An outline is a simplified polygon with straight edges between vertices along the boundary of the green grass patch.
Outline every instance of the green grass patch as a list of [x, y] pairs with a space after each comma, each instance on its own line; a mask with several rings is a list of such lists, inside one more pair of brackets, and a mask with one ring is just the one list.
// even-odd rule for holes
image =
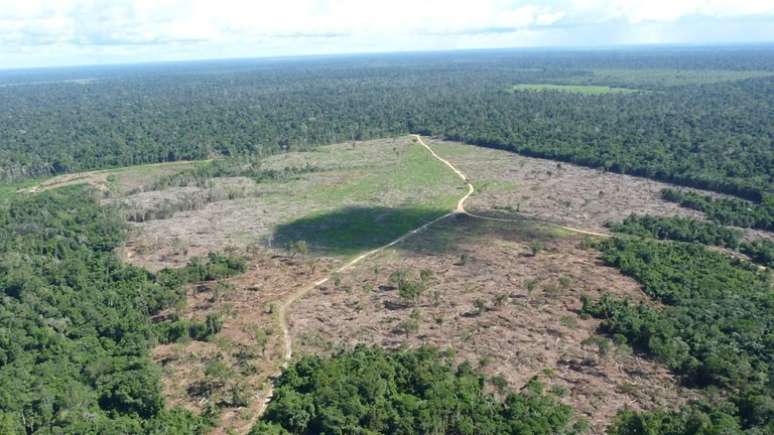
[[452, 210], [465, 191], [463, 184], [445, 165], [435, 159], [423, 148], [417, 144], [405, 148], [396, 164], [375, 168], [369, 172], [357, 171], [340, 184], [322, 185], [305, 193], [304, 200], [310, 203], [322, 205], [323, 210], [277, 227], [274, 236], [275, 243], [286, 244], [302, 240], [308, 244], [310, 252], [317, 254], [350, 256], [383, 245], [409, 231]]
[[594, 69], [591, 74], [563, 80], [563, 82], [578, 85], [605, 85], [631, 87], [664, 87], [709, 84], [765, 77], [774, 75], [771, 71], [700, 70], [653, 69]]
[[18, 195], [20, 190], [25, 189], [31, 188], [35, 186], [44, 180], [43, 178], [38, 178], [36, 179], [29, 179], [17, 182], [8, 183], [0, 184], [0, 203], [2, 203], [12, 199]]
[[[418, 145], [407, 147], [395, 165], [388, 165], [371, 169], [367, 172], [360, 172], [343, 184], [322, 186], [309, 192], [308, 198], [327, 204], [337, 204], [351, 202], [357, 203], [375, 201], [382, 203], [387, 200], [392, 203], [386, 205], [417, 205], [447, 209], [452, 208], [458, 199], [457, 187], [463, 187], [461, 180], [454, 175], [449, 168], [437, 160], [423, 147]], [[386, 195], [393, 195], [393, 198], [385, 198]]]
[[489, 180], [477, 180], [473, 182], [476, 194], [493, 193], [499, 193], [510, 192], [516, 190], [520, 187], [520, 183], [509, 180], [502, 180], [493, 179]]
[[526, 91], [529, 92], [553, 92], [551, 91], [590, 95], [599, 95], [617, 93], [630, 93], [641, 92], [637, 89], [621, 88], [597, 85], [570, 85], [548, 84], [518, 84], [511, 87], [512, 92]]

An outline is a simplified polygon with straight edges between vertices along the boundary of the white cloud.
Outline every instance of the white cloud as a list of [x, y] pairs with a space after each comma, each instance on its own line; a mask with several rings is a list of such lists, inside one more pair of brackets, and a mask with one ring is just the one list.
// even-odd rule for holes
[[[0, 67], [9, 66], [10, 53], [37, 53], [38, 63], [45, 60], [46, 56], [76, 54], [84, 58], [99, 56], [98, 61], [104, 60], [107, 52], [121, 57], [144, 59], [222, 56], [246, 56], [309, 53], [564, 44], [588, 44], [669, 40], [669, 34], [654, 35], [639, 27], [652, 23], [678, 23], [685, 17], [707, 17], [721, 19], [752, 17], [774, 19], [774, 1], [770, 0], [520, 0], [276, 0], [0, 0], [0, 55]], [[593, 31], [595, 25], [602, 29], [608, 23], [629, 23], [631, 31], [621, 30], [629, 37], [604, 37]]]
[[774, 15], [774, 1], [768, 0], [571, 0], [568, 7], [575, 12], [590, 18], [595, 16], [601, 21], [613, 19], [624, 19], [631, 23], [637, 23], [650, 21], [659, 22], [667, 22], [674, 21], [687, 16], [701, 16], [717, 18], [731, 18], [761, 15]]

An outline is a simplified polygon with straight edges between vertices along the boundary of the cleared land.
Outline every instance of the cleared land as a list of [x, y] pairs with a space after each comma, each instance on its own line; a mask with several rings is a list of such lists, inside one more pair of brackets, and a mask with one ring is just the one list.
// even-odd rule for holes
[[614, 83], [619, 86], [629, 86], [633, 87], [648, 86], [676, 86], [718, 83], [773, 76], [772, 72], [763, 70], [758, 71], [752, 70], [743, 71], [723, 70], [711, 70], [699, 69], [695, 70], [681, 69], [593, 69], [590, 74], [564, 79], [565, 82], [580, 85], [597, 85]]
[[[643, 178], [601, 171], [548, 160], [528, 157], [500, 150], [475, 147], [455, 142], [425, 139], [436, 152], [466, 173], [478, 191], [466, 204], [466, 208], [473, 213], [496, 217], [526, 217], [590, 230], [603, 233], [607, 232], [605, 224], [609, 222], [619, 222], [631, 214], [649, 214], [657, 216], [681, 216], [703, 219], [703, 214], [661, 199], [661, 190], [675, 186]], [[747, 229], [743, 229], [747, 239], [772, 238], [770, 233]], [[692, 189], [686, 189], [718, 197], [723, 195]]]
[[694, 70], [656, 69], [641, 70], [620, 69], [595, 69], [583, 74], [563, 78], [554, 83], [524, 83], [511, 86], [508, 91], [515, 92], [560, 92], [590, 95], [623, 94], [648, 92], [653, 88], [667, 88], [677, 86], [710, 84], [773, 76], [772, 71]]
[[593, 95], [597, 95], [615, 93], [629, 93], [640, 92], [639, 90], [635, 89], [613, 87], [598, 85], [569, 85], [547, 84], [519, 84], [513, 86], [510, 90], [515, 92], [520, 91], [543, 92], [548, 91], [552, 91], [572, 93]]
[[[165, 391], [171, 402], [198, 412], [204, 412], [214, 406], [218, 407], [221, 423], [215, 433], [225, 433], [229, 429], [243, 434], [250, 428], [269, 390], [267, 383], [285, 361], [285, 342], [282, 329], [282, 306], [309, 283], [328, 276], [331, 270], [356, 253], [379, 246], [449, 211], [455, 205], [462, 182], [410, 138], [402, 138], [384, 155], [367, 155], [384, 152], [384, 143], [348, 144], [325, 149], [317, 153], [287, 154], [271, 159], [270, 164], [277, 168], [294, 167], [313, 161], [319, 170], [288, 182], [258, 184], [256, 188], [283, 189], [282, 198], [274, 198], [277, 210], [296, 205], [316, 204], [319, 208], [305, 207], [291, 209], [300, 217], [277, 224], [277, 214], [261, 223], [266, 229], [263, 242], [231, 249], [249, 255], [250, 270], [239, 277], [192, 287], [189, 291], [187, 304], [165, 315], [201, 321], [214, 313], [224, 319], [222, 330], [212, 342], [193, 341], [159, 346], [153, 356], [165, 369]], [[260, 195], [218, 202], [180, 214], [207, 213], [209, 207], [221, 207], [226, 203], [246, 208], [267, 198]], [[303, 252], [290, 253], [283, 247], [271, 249], [266, 245], [285, 246], [277, 241], [293, 242], [304, 241]], [[174, 223], [174, 218], [152, 220], [137, 226], [139, 238], [150, 228], [145, 223]], [[156, 267], [170, 263], [166, 257], [160, 257]], [[133, 195], [155, 196], [160, 193], [151, 191]], [[182, 257], [191, 253], [183, 248]], [[302, 255], [308, 251], [315, 255]]]
[[[277, 169], [313, 165], [316, 170], [290, 180], [262, 182], [250, 188], [250, 194], [244, 197], [213, 202], [200, 201], [200, 207], [175, 213], [171, 217], [134, 224], [136, 230], [125, 251], [126, 258], [132, 262], [154, 270], [166, 266], [182, 265], [192, 257], [230, 246], [240, 248], [259, 246], [284, 249], [291, 242], [305, 241], [311, 253], [346, 257], [383, 244], [428, 220], [446, 213], [453, 206], [464, 187], [461, 181], [408, 137], [402, 138], [327, 146], [313, 152], [283, 154], [269, 158], [265, 167]], [[206, 196], [211, 187], [202, 188], [186, 187], [132, 194], [121, 200], [153, 208], [175, 201], [183, 191], [189, 196]], [[224, 190], [251, 180], [234, 178], [219, 180], [217, 186]]]
[[[600, 432], [621, 407], [636, 409], [672, 408], [699, 394], [683, 387], [661, 365], [637, 357], [630, 348], [594, 334], [599, 321], [579, 317], [581, 295], [596, 298], [607, 292], [649, 303], [636, 282], [603, 265], [589, 238], [561, 229], [561, 225], [605, 233], [604, 224], [634, 214], [702, 216], [660, 199], [659, 192], [666, 184], [456, 143], [425, 139], [435, 152], [465, 173], [476, 189], [464, 208], [475, 215], [506, 219], [510, 222], [489, 221], [458, 214], [340, 273], [330, 273], [357, 255], [380, 246], [457, 207], [457, 201], [469, 191], [462, 180], [410, 137], [392, 139], [331, 145], [313, 152], [287, 153], [266, 158], [265, 169], [308, 168], [290, 178], [260, 180], [244, 177], [221, 177], [171, 188], [157, 181], [208, 162], [188, 162], [82, 174], [46, 181], [43, 188], [86, 182], [103, 191], [106, 202], [122, 206], [128, 218], [141, 216], [123, 253], [128, 261], [154, 270], [182, 265], [192, 258], [217, 250], [247, 256], [250, 267], [243, 276], [189, 287], [187, 303], [159, 316], [203, 321], [211, 314], [223, 319], [222, 330], [210, 341], [186, 341], [156, 347], [153, 358], [164, 368], [164, 390], [171, 403], [199, 412], [217, 412], [221, 422], [215, 433], [246, 433], [263, 404], [268, 384], [286, 358], [280, 311], [288, 317], [294, 356], [308, 352], [325, 353], [362, 342], [391, 348], [427, 344], [456, 350], [458, 361], [466, 360], [518, 390], [536, 375]], [[329, 278], [284, 311], [277, 309], [314, 282]], [[396, 277], [402, 275], [407, 283], [421, 283], [419, 295], [407, 297]]]
[[[580, 295], [596, 298], [607, 291], [636, 300], [645, 300], [637, 283], [602, 265], [596, 251], [588, 247], [584, 238], [527, 220], [509, 224], [485, 221], [462, 215], [439, 223], [430, 230], [372, 258], [314, 291], [294, 306], [290, 318], [297, 352], [323, 353], [361, 343], [394, 348], [427, 344], [456, 350], [458, 362], [469, 361], [491, 376], [501, 375], [510, 386], [519, 389], [536, 375], [551, 386], [551, 390], [589, 419], [597, 431], [601, 430], [620, 407], [625, 406], [635, 409], [675, 406], [694, 394], [681, 388], [663, 367], [635, 356], [630, 349], [613, 345], [609, 340], [596, 337], [597, 320], [579, 318]], [[396, 272], [406, 272], [409, 281], [419, 280], [421, 274], [428, 276], [425, 289], [416, 300], [403, 298], [394, 278]]]
[[187, 305], [164, 314], [203, 322], [208, 315], [216, 314], [224, 320], [221, 332], [210, 342], [188, 341], [157, 346], [153, 352], [154, 360], [162, 366], [164, 373], [164, 393], [172, 405], [179, 405], [196, 412], [204, 412], [214, 405], [220, 417], [220, 423], [214, 434], [223, 434], [229, 429], [243, 434], [249, 430], [263, 400], [267, 381], [276, 374], [283, 360], [283, 339], [277, 316], [277, 305], [309, 282], [325, 276], [333, 266], [333, 261], [274, 254], [262, 249], [248, 253], [250, 267], [247, 272], [235, 278], [193, 286], [188, 290]]

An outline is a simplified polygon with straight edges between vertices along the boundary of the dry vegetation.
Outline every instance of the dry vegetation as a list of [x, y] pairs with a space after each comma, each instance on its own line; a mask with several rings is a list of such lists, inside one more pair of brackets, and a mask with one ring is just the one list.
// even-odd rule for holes
[[[658, 216], [684, 216], [702, 219], [704, 214], [661, 199], [660, 191], [673, 185], [648, 179], [607, 172], [544, 159], [532, 158], [505, 151], [465, 145], [460, 143], [438, 140], [427, 140], [437, 153], [462, 170], [476, 186], [477, 194], [470, 199], [466, 206], [473, 213], [495, 216], [508, 216], [517, 215], [591, 230], [604, 232], [606, 223], [620, 221], [631, 214], [648, 214]], [[767, 232], [745, 229], [746, 238], [772, 238]], [[686, 189], [718, 197], [724, 195], [692, 189]]]
[[[694, 394], [680, 387], [666, 369], [634, 355], [631, 349], [594, 334], [599, 321], [579, 317], [581, 295], [598, 298], [604, 291], [645, 301], [637, 283], [602, 265], [597, 252], [589, 247], [587, 239], [562, 234], [528, 221], [509, 225], [481, 221], [461, 216], [440, 224], [432, 230], [372, 259], [314, 292], [294, 306], [291, 321], [299, 352], [325, 352], [359, 343], [367, 343], [393, 348], [425, 344], [454, 349], [458, 359], [470, 361], [492, 376], [500, 375], [511, 387], [520, 388], [533, 376], [539, 376], [580, 413], [588, 417], [596, 431], [601, 431], [619, 408], [626, 407], [634, 409], [673, 407]], [[404, 270], [409, 282], [420, 283], [425, 276], [418, 299], [402, 296], [393, 274]]]
[[261, 401], [259, 396], [266, 382], [277, 372], [282, 361], [282, 334], [276, 322], [275, 307], [277, 303], [310, 281], [321, 278], [330, 270], [332, 263], [324, 260], [274, 254], [265, 250], [257, 250], [250, 253], [250, 268], [246, 273], [231, 279], [192, 286], [189, 290], [186, 306], [165, 314], [178, 316], [185, 319], [202, 321], [214, 314], [223, 319], [222, 330], [209, 342], [189, 341], [158, 346], [154, 351], [154, 358], [164, 369], [164, 391], [171, 405], [180, 405], [197, 412], [215, 412], [221, 418], [216, 434], [225, 433], [230, 429], [242, 434], [247, 431]]

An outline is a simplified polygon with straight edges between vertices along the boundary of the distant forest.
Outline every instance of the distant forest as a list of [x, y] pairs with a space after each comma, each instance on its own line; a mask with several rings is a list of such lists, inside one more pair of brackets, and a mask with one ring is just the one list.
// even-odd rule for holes
[[[321, 144], [413, 133], [439, 135], [451, 139], [719, 191], [758, 201], [771, 192], [774, 179], [774, 46], [719, 48], [667, 48], [597, 51], [493, 51], [186, 63], [0, 72], [0, 180], [8, 181], [89, 169], [226, 155], [261, 154], [304, 149]], [[514, 87], [518, 84], [554, 84], [622, 88], [636, 92], [593, 93], [556, 91], [556, 87]]]

